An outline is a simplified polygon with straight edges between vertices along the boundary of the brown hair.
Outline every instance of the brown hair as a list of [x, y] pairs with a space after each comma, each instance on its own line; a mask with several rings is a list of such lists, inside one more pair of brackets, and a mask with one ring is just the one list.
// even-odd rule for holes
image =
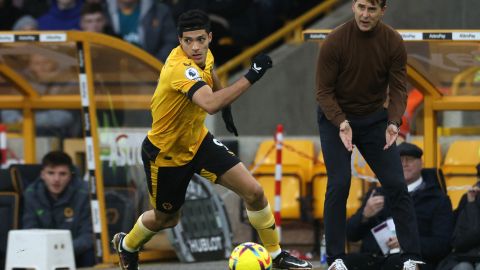
[[[382, 9], [383, 8], [384, 8], [386, 4], [386, 1], [388, 0], [366, 0], [370, 3], [374, 5], [378, 3]], [[354, 0], [355, 3], [358, 0]]]

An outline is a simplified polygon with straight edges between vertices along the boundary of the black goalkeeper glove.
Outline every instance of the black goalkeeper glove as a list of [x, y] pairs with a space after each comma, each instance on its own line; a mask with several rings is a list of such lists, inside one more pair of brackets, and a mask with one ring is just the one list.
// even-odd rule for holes
[[250, 68], [248, 72], [245, 74], [245, 78], [252, 84], [256, 82], [258, 80], [266, 73], [267, 69], [271, 68], [272, 66], [272, 61], [270, 57], [268, 55], [264, 54], [259, 54], [252, 59], [252, 63]]
[[233, 117], [231, 111], [231, 109], [230, 104], [222, 109], [222, 117], [225, 123], [226, 127], [226, 128], [229, 132], [235, 134], [233, 135], [238, 136], [238, 134], [237, 130], [233, 121]]

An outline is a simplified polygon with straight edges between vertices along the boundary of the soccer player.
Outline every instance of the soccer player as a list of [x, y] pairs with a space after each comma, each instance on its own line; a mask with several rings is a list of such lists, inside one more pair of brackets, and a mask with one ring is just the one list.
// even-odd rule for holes
[[174, 226], [179, 222], [181, 206], [184, 202], [187, 185], [195, 172], [214, 183], [222, 185], [238, 194], [246, 203], [249, 220], [258, 232], [263, 244], [272, 256], [274, 267], [282, 269], [313, 269], [310, 263], [296, 258], [280, 248], [279, 237], [271, 210], [262, 188], [237, 157], [209, 133], [204, 123], [207, 113], [214, 114], [234, 101], [254, 83], [261, 78], [272, 65], [270, 57], [264, 54], [255, 57], [247, 74], [228, 87], [222, 88], [213, 68], [214, 60], [209, 48], [212, 37], [209, 18], [203, 11], [191, 10], [180, 15], [178, 23], [178, 36], [180, 45], [171, 51], [161, 72], [157, 88], [152, 99], [151, 106], [153, 120], [152, 127], [142, 145], [142, 157], [147, 177], [151, 203], [154, 209], [144, 212], [138, 219], [132, 230], [127, 234], [118, 232], [111, 241], [119, 256], [121, 269], [138, 269], [138, 249], [160, 230]]

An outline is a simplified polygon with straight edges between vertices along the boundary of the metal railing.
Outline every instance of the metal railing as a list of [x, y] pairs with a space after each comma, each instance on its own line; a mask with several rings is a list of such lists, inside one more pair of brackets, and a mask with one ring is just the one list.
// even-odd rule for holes
[[310, 22], [321, 14], [328, 12], [332, 7], [340, 1], [338, 0], [326, 0], [324, 1], [293, 21], [288, 23], [283, 27], [261, 41], [247, 49], [243, 52], [225, 63], [217, 69], [217, 73], [223, 85], [227, 85], [228, 77], [231, 71], [242, 65], [248, 64], [253, 56], [263, 51], [280, 40], [293, 36], [293, 40], [301, 41], [302, 30], [304, 25]]

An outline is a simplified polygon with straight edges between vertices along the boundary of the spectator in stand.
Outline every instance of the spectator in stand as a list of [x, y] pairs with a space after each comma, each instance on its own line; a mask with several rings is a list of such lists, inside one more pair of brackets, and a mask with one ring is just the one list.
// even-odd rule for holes
[[30, 228], [49, 229], [66, 229], [71, 231], [76, 263], [76, 267], [84, 267], [91, 266], [95, 264], [92, 226], [90, 204], [88, 189], [88, 183], [75, 176], [71, 158], [63, 152], [59, 151], [54, 151], [45, 155], [42, 160], [42, 169], [40, 177], [26, 188], [24, 195], [24, 211], [22, 219], [24, 229]]
[[92, 2], [93, 3], [86, 2], [83, 6], [81, 10], [80, 27], [82, 31], [86, 31], [93, 32], [102, 33], [110, 35], [114, 35], [113, 30], [108, 23], [107, 17], [101, 4]]
[[11, 0], [0, 0], [0, 31], [8, 31], [12, 29], [15, 22], [24, 14], [21, 10], [14, 6], [12, 4]]
[[141, 47], [162, 61], [165, 61], [168, 55], [173, 48], [178, 45], [177, 32], [169, 7], [166, 5], [153, 0], [107, 0], [108, 9], [112, 26], [116, 34], [126, 41]]
[[79, 25], [80, 19], [80, 11], [84, 0], [53, 0], [52, 5], [47, 13], [38, 18], [39, 28], [41, 30], [76, 30], [80, 29]]
[[447, 257], [436, 270], [480, 270], [480, 163], [477, 166], [477, 176], [478, 182], [470, 188], [466, 194], [464, 194], [456, 211], [457, 217], [456, 224], [453, 236], [453, 244], [454, 252]]
[[[454, 218], [450, 201], [440, 187], [434, 171], [422, 169], [422, 162], [421, 158], [423, 151], [416, 145], [405, 142], [398, 146], [408, 191], [413, 200], [416, 215], [421, 246], [421, 254], [426, 264], [420, 267], [424, 270], [433, 270], [439, 261], [445, 257], [450, 251], [450, 239], [452, 235]], [[390, 201], [384, 197], [383, 188], [374, 188], [368, 192], [361, 207], [347, 222], [347, 240], [352, 241], [362, 241], [360, 254], [349, 254], [346, 259], [349, 269], [401, 269], [402, 263], [399, 255], [384, 255], [370, 230], [388, 219], [392, 216]], [[393, 235], [386, 244], [391, 251], [400, 247], [397, 237]]]
[[38, 23], [36, 19], [29, 15], [25, 15], [23, 16], [17, 20], [13, 26], [12, 30], [15, 31], [31, 31], [38, 30]]
[[34, 17], [38, 18], [46, 13], [47, 13], [51, 6], [52, 1], [56, 1], [54, 0], [23, 0], [22, 6], [22, 10], [27, 14], [29, 14]]
[[[68, 95], [78, 93], [74, 85], [78, 85], [76, 74], [71, 66], [64, 65], [52, 57], [53, 54], [49, 54], [46, 50], [44, 54], [36, 53], [32, 53], [29, 57], [25, 69], [18, 71], [28, 81], [40, 95], [56, 95], [63, 94]], [[35, 117], [36, 135], [41, 136], [75, 137], [81, 135], [81, 126], [80, 117], [77, 111], [62, 110], [58, 109], [56, 110], [35, 110]], [[11, 124], [20, 123], [23, 119], [22, 111], [18, 110], [1, 110], [2, 122]]]

